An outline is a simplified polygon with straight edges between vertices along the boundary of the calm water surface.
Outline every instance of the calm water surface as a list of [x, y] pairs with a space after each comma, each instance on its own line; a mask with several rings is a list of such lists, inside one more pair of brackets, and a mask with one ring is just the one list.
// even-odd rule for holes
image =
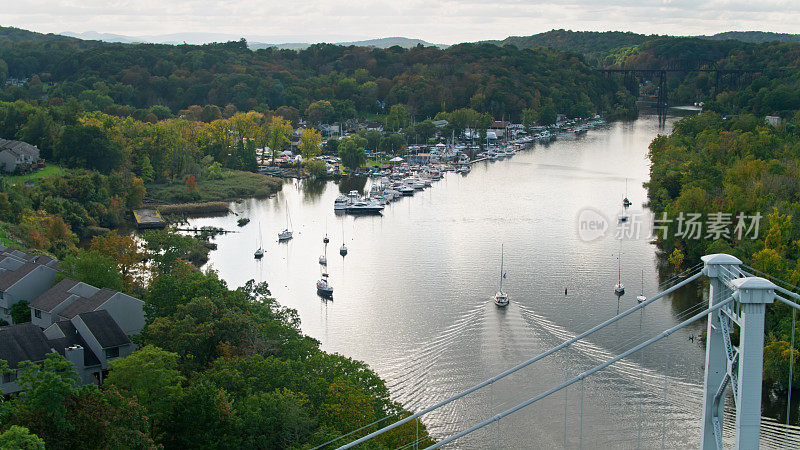
[[[365, 361], [386, 380], [395, 399], [414, 411], [429, 406], [538, 354], [634, 305], [643, 280], [645, 296], [661, 291], [656, 248], [648, 241], [649, 228], [643, 220], [639, 239], [616, 240], [613, 236], [626, 185], [634, 224], [643, 213], [649, 169], [647, 146], [657, 134], [670, 132], [673, 118], [661, 129], [653, 116], [638, 120], [589, 131], [586, 135], [532, 147], [507, 160], [478, 163], [467, 177], [452, 173], [426, 190], [388, 205], [382, 216], [358, 217], [336, 215], [332, 207], [335, 197], [352, 186], [288, 182], [274, 198], [233, 203], [227, 217], [191, 219], [191, 226], [213, 225], [241, 232], [218, 236], [209, 264], [234, 288], [251, 279], [268, 282], [272, 293], [282, 304], [299, 311], [303, 332], [321, 341], [322, 349]], [[679, 332], [584, 381], [539, 402], [457, 442], [458, 448], [509, 448], [596, 447], [696, 447], [699, 440], [704, 350], [696, 338], [705, 326], [703, 321]], [[697, 287], [690, 287], [635, 314], [579, 344], [534, 364], [512, 376], [425, 417], [433, 436], [446, 437], [543, 392], [687, 318], [685, 311], [703, 301]], [[609, 235], [587, 243], [578, 235], [578, 215], [589, 207], [608, 218]], [[335, 290], [333, 302], [317, 297], [314, 284], [320, 274], [319, 257], [324, 251], [322, 239], [326, 232], [331, 239], [327, 249], [329, 280]], [[498, 287], [501, 243], [505, 249], [505, 289], [512, 302], [506, 309], [496, 308], [491, 299]], [[628, 292], [619, 299], [612, 291], [618, 277], [616, 255], [622, 252], [621, 275]], [[295, 238], [287, 243], [277, 243], [277, 233], [291, 221]], [[266, 252], [262, 261], [252, 259], [261, 238]], [[237, 218], [250, 217], [250, 224], [238, 230]], [[341, 243], [347, 243], [348, 256], [338, 256]]]

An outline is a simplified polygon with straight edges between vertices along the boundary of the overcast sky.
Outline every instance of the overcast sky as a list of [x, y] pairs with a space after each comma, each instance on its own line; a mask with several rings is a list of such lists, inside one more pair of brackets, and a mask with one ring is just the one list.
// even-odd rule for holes
[[308, 0], [302, 1], [266, 0], [8, 0], [0, 9], [0, 25], [17, 27], [42, 32], [80, 32], [93, 31], [131, 36], [149, 36], [179, 33], [214, 33], [245, 37], [252, 41], [273, 42], [327, 42], [398, 36], [423, 39], [430, 42], [449, 44], [487, 39], [501, 39], [510, 35], [529, 35], [557, 28], [600, 31], [615, 30], [675, 35], [708, 34], [733, 30], [753, 30], [800, 33], [800, 0], [428, 0]]

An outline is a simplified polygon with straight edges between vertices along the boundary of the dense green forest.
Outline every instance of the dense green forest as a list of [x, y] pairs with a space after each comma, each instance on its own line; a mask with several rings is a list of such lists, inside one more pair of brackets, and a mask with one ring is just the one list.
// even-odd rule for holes
[[530, 49], [540, 47], [552, 48], [562, 51], [576, 53], [583, 55], [592, 67], [604, 67], [607, 56], [620, 49], [635, 46], [659, 36], [655, 35], [650, 36], [629, 32], [610, 31], [606, 32], [582, 31], [575, 31], [559, 29], [528, 36], [512, 36], [499, 41], [486, 41], [500, 46], [511, 45], [521, 49]]
[[[150, 200], [180, 202], [204, 200], [226, 200], [241, 196], [268, 196], [280, 189], [280, 181], [266, 176], [240, 172], [257, 170], [256, 148], [269, 144], [276, 152], [287, 148], [292, 129], [285, 119], [255, 112], [234, 114], [230, 117], [215, 119], [209, 123], [175, 118], [149, 122], [97, 112], [84, 112], [75, 99], [43, 106], [34, 106], [25, 101], [0, 102], [0, 136], [24, 141], [38, 146], [41, 156], [50, 164], [59, 163], [62, 168], [29, 186], [0, 179], [0, 223], [26, 246], [63, 257], [71, 252], [78, 241], [119, 227], [129, 220], [131, 210], [139, 208], [147, 198], [147, 187], [172, 188], [177, 194]], [[237, 184], [224, 192], [207, 191], [213, 186], [226, 184], [228, 180]]]
[[[722, 75], [717, 87], [712, 73], [692, 72], [667, 78], [671, 104], [705, 101], [703, 115], [679, 120], [670, 136], [659, 136], [650, 144], [651, 174], [647, 184], [650, 207], [659, 219], [666, 213], [668, 232], [659, 235], [659, 247], [674, 265], [680, 266], [683, 261], [697, 261], [702, 254], [719, 253], [733, 254], [756, 269], [794, 285], [800, 285], [800, 227], [796, 226], [800, 211], [800, 93], [800, 44], [785, 42], [751, 43], [693, 38], [659, 38], [616, 55], [618, 67], [659, 67], [676, 66], [693, 60], [697, 67], [714, 67], [722, 69], [753, 69], [759, 72], [742, 76]], [[786, 389], [790, 356], [791, 316], [788, 307], [776, 302], [768, 308], [764, 376], [768, 386]], [[699, 234], [686, 233], [688, 220], [694, 216], [705, 226], [713, 221], [726, 230], [723, 234], [705, 229]], [[764, 115], [775, 115], [783, 120], [777, 127], [765, 123]], [[798, 386], [798, 367], [794, 367], [794, 387]], [[754, 228], [754, 216], [761, 216], [758, 226]], [[682, 235], [677, 235], [679, 224], [684, 227]]]
[[469, 107], [496, 117], [519, 120], [523, 109], [552, 105], [561, 113], [572, 115], [574, 109], [600, 112], [613, 110], [624, 103], [624, 89], [615, 80], [600, 77], [579, 57], [548, 49], [522, 50], [485, 44], [461, 44], [444, 50], [433, 47], [379, 49], [318, 44], [302, 51], [270, 49], [250, 50], [244, 41], [202, 45], [105, 44], [86, 48], [66, 42], [43, 39], [34, 41], [0, 41], [0, 77], [31, 78], [24, 86], [7, 86], [0, 93], [0, 99], [47, 102], [56, 99], [76, 98], [85, 110], [97, 110], [121, 116], [132, 115], [142, 120], [153, 107], [164, 107], [162, 114], [177, 115], [195, 105], [250, 111], [278, 110], [278, 114], [288, 119], [309, 115], [308, 107], [321, 100], [331, 103], [319, 119], [325, 121], [387, 114], [391, 105], [403, 103], [413, 118], [420, 120], [433, 117], [438, 113]]
[[[138, 292], [146, 303], [147, 323], [137, 341], [143, 347], [127, 358], [114, 361], [102, 388], [79, 385], [70, 365], [60, 354], [51, 354], [42, 366], [23, 362], [18, 381], [26, 390], [9, 401], [0, 401], [0, 433], [9, 430], [22, 435], [25, 427], [52, 449], [85, 448], [95, 449], [114, 448], [310, 448], [377, 421], [384, 426], [409, 414], [391, 400], [385, 383], [363, 363], [319, 350], [319, 342], [301, 334], [297, 312], [280, 306], [270, 295], [266, 283], [251, 282], [232, 290], [213, 271], [201, 272], [187, 262], [194, 250], [194, 239], [165, 231], [144, 233], [142, 249], [132, 237], [113, 233], [93, 239], [90, 246], [65, 261], [69, 275], [81, 281]], [[417, 426], [412, 421], [372, 442], [372, 448], [396, 448], [416, 440]], [[418, 431], [423, 445], [432, 444], [422, 423]], [[351, 440], [375, 430], [374, 426], [349, 436]]]
[[719, 33], [709, 36], [698, 36], [702, 38], [713, 39], [727, 39], [738, 40], [744, 42], [761, 43], [777, 41], [784, 42], [800, 42], [800, 34], [781, 33], [757, 31], [731, 31]]
[[[700, 101], [705, 102], [704, 109], [724, 114], [734, 114], [751, 112], [760, 115], [778, 115], [788, 119], [800, 105], [800, 73], [797, 69], [800, 61], [800, 44], [787, 42], [777, 42], [754, 44], [730, 40], [708, 40], [696, 38], [660, 38], [618, 52], [609, 56], [610, 68], [644, 68], [719, 69], [723, 71], [717, 79], [717, 73], [689, 71], [667, 74], [667, 92], [670, 105], [689, 104]], [[738, 74], [726, 71], [749, 70], [754, 72]]]
[[614, 63], [614, 59], [606, 60], [609, 56], [654, 40], [694, 39], [713, 40], [731, 40], [746, 43], [793, 42], [800, 42], [800, 35], [794, 34], [753, 31], [741, 32], [737, 31], [725, 32], [707, 36], [670, 36], [648, 35], [629, 32], [611, 31], [604, 32], [588, 31], [576, 31], [560, 29], [527, 36], [511, 36], [502, 40], [483, 41], [501, 46], [512, 45], [521, 49], [527, 49], [539, 47], [545, 47], [584, 55], [588, 63], [594, 67], [603, 67]]
[[[752, 115], [742, 115], [726, 120], [714, 112], [678, 121], [671, 136], [660, 136], [650, 145], [651, 179], [647, 184], [651, 208], [658, 217], [665, 213], [672, 226], [669, 232], [658, 235], [660, 247], [676, 265], [685, 258], [695, 262], [702, 254], [725, 253], [734, 255], [755, 268], [794, 285], [800, 285], [800, 229], [795, 218], [800, 216], [800, 113], [777, 128], [763, 124], [763, 119]], [[768, 385], [786, 386], [790, 357], [791, 315], [788, 307], [777, 302], [768, 308], [764, 375]], [[679, 220], [684, 220], [684, 228], [691, 214], [698, 214], [701, 222], [719, 219], [719, 223], [727, 223], [726, 232], [676, 235]], [[754, 215], [762, 216], [760, 223], [754, 223]], [[796, 354], [794, 372], [798, 370]], [[793, 382], [799, 382], [796, 374]]]

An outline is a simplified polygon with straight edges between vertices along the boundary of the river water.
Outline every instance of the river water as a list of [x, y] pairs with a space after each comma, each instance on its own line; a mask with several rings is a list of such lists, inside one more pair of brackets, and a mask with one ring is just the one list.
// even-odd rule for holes
[[[413, 411], [425, 408], [545, 351], [634, 305], [641, 289], [649, 297], [669, 285], [650, 238], [643, 184], [649, 177], [648, 145], [657, 134], [670, 132], [674, 117], [661, 129], [657, 117], [643, 117], [633, 122], [617, 123], [545, 145], [536, 145], [507, 160], [477, 163], [466, 177], [452, 172], [426, 190], [388, 205], [381, 216], [358, 217], [335, 215], [332, 205], [337, 195], [353, 188], [351, 184], [288, 182], [274, 198], [233, 203], [229, 216], [190, 219], [192, 226], [212, 225], [240, 232], [217, 236], [218, 250], [211, 252], [209, 264], [232, 288], [252, 279], [266, 282], [280, 303], [299, 311], [303, 332], [319, 340], [323, 349], [367, 362], [389, 385], [394, 399]], [[705, 326], [702, 320], [576, 384], [457, 441], [457, 448], [650, 447], [698, 447], [700, 429], [704, 350], [698, 338]], [[434, 437], [444, 438], [486, 419], [559, 384], [682, 321], [704, 301], [700, 286], [689, 286], [581, 342], [423, 418]], [[324, 252], [322, 237], [327, 233], [331, 240], [326, 253], [334, 300], [326, 301], [316, 295], [315, 282], [320, 276], [319, 256]], [[500, 280], [501, 243], [504, 248], [504, 287], [512, 304], [500, 309], [491, 302]], [[632, 201], [628, 228], [619, 230], [617, 219], [625, 192]], [[607, 224], [605, 236], [587, 235], [586, 219]], [[628, 292], [619, 298], [614, 294], [620, 252], [620, 273]], [[276, 234], [291, 223], [293, 240], [279, 244]], [[252, 259], [261, 239], [266, 252], [262, 261]], [[250, 217], [251, 223], [240, 229], [235, 224], [239, 217]], [[338, 255], [343, 241], [350, 251], [345, 258]], [[700, 261], [685, 261], [687, 269]]]

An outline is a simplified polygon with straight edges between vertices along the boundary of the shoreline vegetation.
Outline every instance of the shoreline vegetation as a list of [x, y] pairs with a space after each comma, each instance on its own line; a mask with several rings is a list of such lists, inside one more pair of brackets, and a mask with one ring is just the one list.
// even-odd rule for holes
[[[195, 188], [189, 188], [185, 182], [163, 183], [151, 183], [145, 185], [147, 192], [144, 201], [144, 205], [156, 206], [160, 209], [164, 207], [159, 205], [171, 205], [175, 206], [188, 204], [229, 202], [251, 197], [258, 198], [264, 198], [269, 197], [280, 191], [282, 184], [281, 179], [257, 173], [235, 170], [223, 171], [219, 179], [197, 178]], [[213, 208], [214, 204], [207, 205]]]
[[[658, 247], [677, 272], [684, 266], [693, 265], [703, 254], [724, 253], [731, 254], [757, 270], [795, 286], [800, 285], [800, 229], [795, 218], [800, 217], [800, 147], [797, 142], [800, 135], [800, 112], [777, 126], [767, 125], [763, 118], [747, 114], [727, 118], [715, 113], [706, 112], [698, 116], [685, 118], [676, 123], [671, 134], [657, 137], [650, 145], [651, 177], [646, 185], [651, 210], [661, 219], [665, 213], [670, 233], [659, 234]], [[785, 409], [785, 393], [789, 386], [790, 355], [798, 350], [791, 348], [792, 324], [790, 307], [778, 302], [767, 306], [764, 348], [764, 406], [780, 416]], [[685, 236], [677, 232], [679, 219], [696, 213], [709, 222], [717, 216], [726, 227], [723, 233], [709, 233]], [[800, 358], [795, 358], [791, 386], [793, 390], [800, 388]], [[753, 219], [757, 214], [761, 220], [755, 229]], [[783, 395], [772, 396], [773, 391]]]

